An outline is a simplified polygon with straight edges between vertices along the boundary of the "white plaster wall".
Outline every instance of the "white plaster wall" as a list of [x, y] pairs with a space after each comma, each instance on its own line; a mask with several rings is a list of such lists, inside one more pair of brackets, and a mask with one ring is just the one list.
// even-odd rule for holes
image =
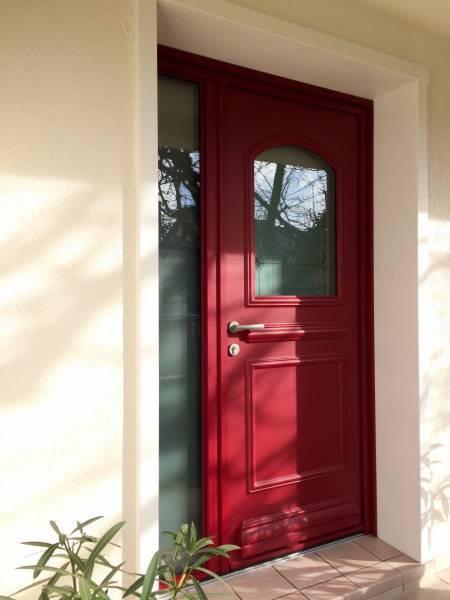
[[[95, 514], [106, 514], [110, 523], [125, 514], [130, 524], [123, 542], [132, 563], [147, 559], [146, 552], [154, 542], [157, 504], [154, 456], [157, 443], [156, 406], [155, 283], [156, 267], [155, 210], [148, 205], [155, 185], [147, 165], [155, 159], [150, 148], [155, 129], [152, 75], [141, 90], [137, 68], [154, 70], [153, 39], [138, 40], [137, 0], [13, 0], [0, 0], [0, 70], [2, 83], [0, 121], [0, 326], [1, 335], [0, 464], [2, 487], [0, 501], [0, 593], [9, 593], [27, 578], [12, 569], [23, 562], [26, 551], [17, 542], [46, 535], [48, 518], [60, 519], [63, 524]], [[236, 2], [431, 67], [430, 106], [430, 144], [431, 260], [426, 277], [433, 289], [433, 362], [427, 439], [433, 464], [432, 503], [424, 507], [424, 526], [435, 554], [448, 549], [447, 508], [439, 491], [444, 491], [450, 474], [448, 440], [450, 370], [449, 363], [450, 318], [448, 314], [450, 210], [447, 191], [450, 181], [448, 142], [450, 138], [450, 46], [447, 40], [420, 32], [347, 3], [330, 0], [301, 1], [240, 0]], [[155, 31], [154, 0], [146, 1], [140, 18], [150, 24], [146, 31]], [[137, 140], [138, 119], [148, 119], [148, 138]]]
[[[418, 175], [414, 168], [417, 163], [419, 86], [415, 81], [377, 99], [374, 112], [374, 237], [375, 241], [374, 264], [374, 295], [376, 419], [378, 536], [417, 559], [421, 559], [421, 521], [420, 514], [421, 484], [419, 475], [421, 446], [420, 434], [419, 347], [417, 320], [419, 307], [418, 286]], [[393, 166], [392, 156], [397, 157]]]
[[69, 527], [74, 520], [104, 513], [109, 524], [122, 516], [122, 488], [124, 377], [123, 314], [124, 277], [122, 243], [123, 215], [133, 201], [134, 170], [135, 26], [134, 2], [122, 0], [1, 0], [0, 5], [0, 132], [0, 343], [1, 347], [0, 402], [0, 594], [10, 593], [31, 576], [13, 569], [29, 561], [30, 549], [18, 545], [21, 540], [51, 537], [48, 521], [51, 517]]
[[[341, 1], [323, 0], [292, 2], [288, 0], [232, 0], [233, 4], [257, 10], [281, 19], [317, 30], [394, 56], [430, 67], [431, 73], [428, 94], [428, 168], [429, 197], [428, 240], [428, 266], [421, 265], [421, 282], [427, 284], [431, 304], [425, 315], [420, 307], [422, 333], [429, 333], [430, 365], [428, 398], [421, 404], [421, 454], [422, 470], [420, 475], [423, 504], [421, 510], [422, 532], [422, 547], [420, 551], [423, 560], [449, 552], [450, 526], [449, 504], [450, 474], [450, 214], [450, 39], [419, 30], [346, 0]], [[410, 416], [410, 409], [403, 397], [399, 402], [407, 420]], [[402, 158], [393, 151], [390, 159], [401, 164]], [[425, 234], [419, 237], [419, 244], [426, 244]], [[393, 302], [401, 305], [401, 298], [391, 298]], [[401, 448], [398, 452], [407, 455], [409, 449]]]

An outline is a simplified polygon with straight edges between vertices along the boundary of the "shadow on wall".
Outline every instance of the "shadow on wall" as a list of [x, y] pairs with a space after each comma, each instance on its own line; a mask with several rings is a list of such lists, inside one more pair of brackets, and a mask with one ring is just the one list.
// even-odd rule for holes
[[46, 538], [50, 517], [70, 526], [73, 520], [105, 513], [111, 523], [122, 514], [123, 389], [123, 206], [132, 201], [134, 92], [134, 5], [130, 2], [115, 3], [113, 11], [108, 0], [76, 3], [18, 1], [1, 6], [2, 31], [9, 32], [1, 39], [2, 105], [0, 124], [3, 143], [0, 149], [0, 293], [1, 327], [0, 470], [3, 487], [0, 497], [0, 580], [3, 594], [18, 588], [28, 576], [15, 570], [29, 550], [19, 546], [20, 540]]
[[0, 404], [0, 468], [4, 484], [0, 501], [1, 556], [0, 581], [12, 589], [27, 579], [26, 574], [14, 573], [14, 567], [24, 563], [25, 548], [17, 546], [20, 540], [48, 536], [48, 518], [60, 519], [63, 523], [95, 514], [106, 514], [113, 520], [121, 514], [122, 420], [122, 304], [121, 193], [105, 187], [68, 182], [58, 179], [39, 179], [2, 175], [2, 186], [7, 195], [3, 198], [1, 227], [0, 304], [2, 308], [2, 356], [0, 366], [2, 393]]
[[430, 219], [428, 245], [429, 265], [420, 282], [428, 284], [429, 308], [426, 316], [430, 350], [427, 397], [422, 400], [422, 410], [425, 416], [423, 436], [426, 450], [421, 456], [421, 523], [424, 536], [423, 542], [435, 556], [448, 552], [448, 541], [450, 533], [450, 440], [450, 399], [449, 395], [450, 385], [450, 329], [448, 311], [448, 295], [450, 288], [450, 220], [445, 220], [442, 215], [442, 220]]
[[421, 467], [422, 474], [421, 479], [421, 493], [422, 507], [421, 520], [422, 530], [425, 530], [427, 535], [427, 542], [430, 548], [432, 543], [433, 529], [440, 524], [447, 524], [450, 516], [450, 504], [449, 500], [450, 492], [450, 475], [441, 480], [437, 479], [434, 475], [435, 467], [442, 466], [443, 460], [434, 459], [433, 456], [437, 456], [446, 450], [442, 444], [432, 444], [427, 452], [423, 455]]

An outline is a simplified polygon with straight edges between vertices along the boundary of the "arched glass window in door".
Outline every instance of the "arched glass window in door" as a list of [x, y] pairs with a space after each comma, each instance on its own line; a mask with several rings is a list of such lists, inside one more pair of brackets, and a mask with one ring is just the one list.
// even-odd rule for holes
[[336, 296], [336, 230], [335, 207], [335, 172], [322, 158], [305, 148], [294, 146], [281, 146], [266, 150], [254, 159], [254, 216], [255, 238], [255, 296]]

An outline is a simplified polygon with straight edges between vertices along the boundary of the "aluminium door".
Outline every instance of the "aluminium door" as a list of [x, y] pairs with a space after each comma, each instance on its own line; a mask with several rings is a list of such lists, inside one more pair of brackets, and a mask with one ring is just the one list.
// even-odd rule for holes
[[201, 89], [201, 154], [204, 158], [201, 176], [203, 283], [202, 328], [203, 364], [203, 518], [205, 533], [215, 535], [221, 543], [237, 543], [242, 549], [232, 555], [231, 568], [239, 568], [263, 559], [363, 531], [373, 531], [371, 439], [371, 240], [370, 195], [372, 107], [370, 102], [172, 51], [163, 54], [166, 72], [198, 81]]
[[361, 351], [361, 303], [367, 300], [361, 296], [361, 204], [365, 198], [361, 193], [361, 123], [357, 115], [320, 105], [306, 98], [279, 97], [265, 91], [223, 86], [220, 92], [222, 132], [221, 156], [219, 160], [220, 290], [218, 325], [221, 334], [220, 355], [220, 473], [221, 481], [220, 518], [223, 539], [236, 542], [242, 546], [239, 562], [279, 550], [359, 532], [363, 529], [363, 489], [361, 373], [364, 355]]

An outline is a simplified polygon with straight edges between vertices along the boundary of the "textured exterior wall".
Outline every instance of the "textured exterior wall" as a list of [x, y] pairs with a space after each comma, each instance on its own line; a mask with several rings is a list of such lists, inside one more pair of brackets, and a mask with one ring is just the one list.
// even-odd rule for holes
[[[450, 530], [448, 501], [450, 480], [450, 232], [450, 40], [425, 32], [366, 9], [349, 1], [319, 0], [301, 0], [294, 2], [287, 0], [233, 0], [234, 4], [243, 6], [365, 46], [414, 62], [430, 66], [431, 72], [428, 98], [429, 114], [429, 263], [427, 275], [431, 299], [429, 320], [431, 341], [430, 386], [428, 404], [422, 407], [427, 426], [422, 432], [422, 445], [429, 448], [422, 455], [424, 470], [431, 469], [431, 489], [428, 490], [427, 476], [422, 477], [423, 496], [422, 519], [424, 541], [434, 555], [449, 551]], [[393, 302], [401, 302], [401, 298], [393, 298]]]
[[[127, 394], [126, 361], [137, 362], [125, 354], [123, 337], [124, 299], [131, 296], [124, 283], [131, 280], [122, 247], [124, 219], [134, 220], [128, 207], [134, 207], [135, 68], [136, 21], [135, 0], [0, 0], [0, 68], [2, 83], [0, 121], [0, 297], [1, 322], [0, 473], [2, 484], [0, 499], [0, 593], [9, 593], [28, 578], [13, 569], [26, 561], [27, 550], [17, 544], [23, 539], [45, 537], [50, 517], [70, 525], [71, 519], [106, 514], [111, 522], [122, 516], [125, 489], [133, 485], [133, 474], [122, 477], [124, 459], [124, 398]], [[431, 67], [430, 104], [430, 266], [428, 274], [433, 297], [432, 355], [429, 414], [431, 451], [423, 460], [433, 460], [433, 501], [423, 507], [424, 528], [437, 552], [448, 551], [447, 505], [441, 494], [449, 482], [450, 362], [449, 265], [450, 213], [450, 153], [450, 42], [372, 13], [351, 3], [328, 0], [240, 0], [236, 3]], [[155, 493], [145, 495], [157, 502]]]
[[0, 2], [0, 70], [2, 83], [0, 121], [0, 303], [1, 321], [0, 474], [2, 485], [0, 503], [0, 593], [9, 593], [31, 576], [13, 569], [29, 561], [30, 549], [18, 546], [20, 541], [48, 536], [50, 517], [70, 526], [72, 519], [104, 514], [112, 521], [122, 517], [123, 364], [123, 285], [122, 224], [123, 209], [132, 198], [134, 115], [134, 2], [125, 0], [5, 0]]

